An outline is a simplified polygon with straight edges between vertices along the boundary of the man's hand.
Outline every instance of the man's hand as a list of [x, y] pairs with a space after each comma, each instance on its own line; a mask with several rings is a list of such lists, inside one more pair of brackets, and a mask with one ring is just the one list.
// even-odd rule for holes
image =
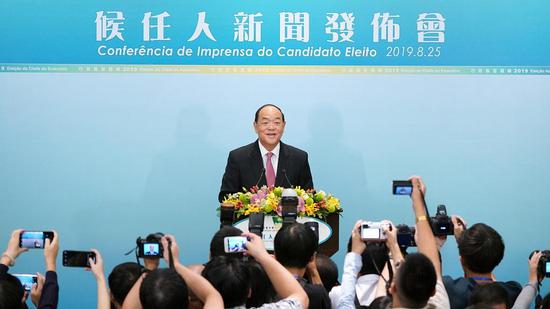
[[268, 253], [266, 250], [262, 240], [258, 235], [251, 233], [244, 233], [241, 235], [247, 237], [248, 241], [246, 243], [246, 248], [245, 255], [254, 257], [257, 260], [266, 257], [272, 258]]
[[542, 251], [538, 251], [533, 254], [529, 260], [529, 282], [532, 283], [537, 283], [539, 278], [538, 277], [538, 267], [539, 261], [542, 255]]
[[161, 241], [163, 248], [163, 252], [164, 258], [166, 263], [169, 264], [169, 252], [171, 249], [174, 265], [179, 264], [179, 248], [175, 238], [173, 235], [166, 235], [162, 237]]
[[105, 278], [104, 269], [104, 265], [102, 257], [99, 251], [95, 249], [91, 249], [91, 251], [95, 253], [95, 261], [91, 258], [87, 259], [90, 265], [89, 271], [90, 269], [96, 278], [96, 280], [104, 280]]
[[360, 255], [363, 253], [366, 248], [366, 244], [361, 238], [360, 232], [360, 228], [363, 223], [363, 221], [362, 220], [358, 220], [355, 224], [353, 229], [352, 230], [351, 234], [352, 240], [352, 249], [351, 251]]
[[386, 238], [387, 247], [389, 248], [392, 246], [398, 246], [397, 237], [397, 229], [390, 220], [382, 220], [381, 223], [383, 223], [385, 227], [383, 227]]
[[56, 271], [56, 259], [58, 254], [59, 246], [59, 237], [56, 231], [54, 230], [53, 232], [54, 236], [52, 241], [48, 238], [45, 239], [44, 251], [44, 255], [46, 264], [46, 271]]
[[454, 236], [456, 241], [458, 242], [462, 234], [467, 227], [467, 224], [465, 220], [461, 217], [457, 215], [452, 215], [451, 218], [454, 228]]
[[42, 292], [45, 281], [45, 277], [43, 276], [39, 273], [37, 273], [37, 283], [32, 285], [30, 296], [31, 294], [31, 300], [37, 309], [38, 307]]
[[8, 243], [7, 248], [0, 259], [0, 263], [9, 266], [14, 263], [18, 256], [22, 253], [28, 251], [28, 248], [19, 248], [19, 242], [20, 236], [24, 229], [17, 229], [12, 232], [10, 239]]

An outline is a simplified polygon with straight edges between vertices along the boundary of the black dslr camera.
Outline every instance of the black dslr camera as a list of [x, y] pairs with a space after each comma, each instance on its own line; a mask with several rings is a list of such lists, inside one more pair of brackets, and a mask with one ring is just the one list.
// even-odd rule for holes
[[436, 214], [434, 217], [430, 217], [430, 223], [434, 236], [454, 235], [454, 226], [451, 219], [447, 214], [445, 205], [438, 205]]
[[284, 189], [282, 193], [281, 203], [283, 222], [283, 226], [289, 225], [295, 223], [297, 217], [298, 197], [296, 193], [293, 189]]
[[409, 247], [415, 247], [417, 246], [414, 238], [415, 232], [415, 227], [409, 227], [409, 226], [405, 224], [401, 224], [396, 226], [397, 230], [397, 241], [399, 246], [402, 251], [404, 251]]
[[164, 235], [163, 233], [153, 233], [155, 234], [150, 234], [144, 239], [138, 237], [136, 241], [137, 246], [138, 258], [163, 258], [163, 248], [161, 240]]
[[[538, 277], [541, 278], [546, 277], [550, 277], [550, 250], [543, 250], [540, 258], [539, 261], [537, 268]], [[539, 251], [540, 250], [535, 250], [529, 255], [529, 259], [531, 258], [533, 254]]]

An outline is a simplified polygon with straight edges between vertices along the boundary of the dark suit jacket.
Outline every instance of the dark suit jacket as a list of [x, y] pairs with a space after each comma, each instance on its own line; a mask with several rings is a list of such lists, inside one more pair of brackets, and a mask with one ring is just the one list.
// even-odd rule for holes
[[[243, 190], [243, 187], [248, 190], [257, 183], [259, 187], [267, 184], [263, 162], [257, 140], [250, 144], [231, 151], [229, 155], [219, 194], [219, 201], [222, 202], [226, 194], [239, 192]], [[280, 142], [280, 150], [276, 175], [275, 186], [288, 187], [292, 187], [299, 186], [304, 189], [313, 189], [313, 184], [312, 177], [306, 152]]]

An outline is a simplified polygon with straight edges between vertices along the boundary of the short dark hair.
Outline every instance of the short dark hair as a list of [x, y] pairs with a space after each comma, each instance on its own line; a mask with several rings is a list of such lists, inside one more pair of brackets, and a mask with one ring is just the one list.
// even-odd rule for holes
[[436, 272], [433, 264], [428, 257], [421, 253], [412, 253], [407, 256], [397, 271], [396, 278], [396, 282], [397, 294], [401, 303], [402, 307], [410, 307], [417, 308], [425, 306], [435, 290], [437, 279]]
[[115, 301], [120, 305], [122, 305], [128, 293], [141, 275], [143, 267], [135, 262], [126, 262], [116, 266], [111, 272], [108, 277], [109, 288], [112, 294]]
[[541, 308], [544, 309], [550, 309], [550, 293], [548, 293], [548, 295], [547, 293], [541, 302]]
[[233, 307], [245, 305], [250, 287], [250, 276], [248, 267], [241, 258], [222, 256], [213, 257], [205, 266], [202, 272], [202, 276], [208, 280], [221, 295], [223, 299], [225, 307]]
[[273, 104], [265, 104], [258, 108], [255, 114], [254, 122], [258, 123], [259, 114], [262, 109], [269, 106], [273, 107], [277, 109], [281, 112], [282, 117], [282, 121], [285, 122], [285, 118], [284, 114], [281, 109], [277, 106]]
[[22, 301], [24, 294], [24, 289], [19, 279], [14, 276], [10, 274], [6, 274], [5, 277], [0, 280], [0, 308], [27, 308], [26, 304], [22, 303]]
[[510, 302], [509, 304], [508, 294], [505, 288], [499, 283], [495, 282], [491, 283], [478, 285], [474, 288], [470, 297], [470, 305], [477, 305], [479, 304], [492, 306], [501, 304], [505, 304], [506, 308], [510, 308]]
[[[367, 243], [365, 249], [361, 255], [362, 262], [362, 266], [359, 272], [359, 275], [374, 274], [379, 275], [383, 270], [388, 259], [388, 251], [387, 246], [383, 243]], [[351, 252], [352, 241], [351, 236], [348, 241], [347, 252]]]
[[316, 257], [316, 266], [320, 276], [324, 287], [327, 292], [330, 292], [333, 287], [339, 285], [338, 278], [338, 270], [337, 266], [333, 260], [328, 256], [319, 252]]
[[144, 309], [166, 309], [187, 308], [188, 304], [188, 291], [186, 283], [183, 279], [174, 269], [157, 269], [150, 272], [144, 279], [140, 288], [140, 300]]
[[481, 273], [489, 273], [493, 271], [496, 266], [500, 263], [504, 255], [505, 246], [501, 235], [491, 227], [482, 223], [477, 223], [464, 231], [458, 240], [458, 245], [459, 253], [462, 258], [463, 262], [468, 269], [474, 272]]
[[274, 249], [276, 258], [283, 266], [288, 267], [305, 268], [318, 249], [318, 244], [315, 233], [308, 227], [299, 223], [292, 223], [294, 224], [284, 226], [278, 231], [274, 239]]
[[[243, 234], [242, 230], [232, 226], [224, 226], [215, 233], [211, 240], [210, 245], [210, 257], [213, 258], [217, 256], [224, 255], [229, 255], [225, 252], [224, 245], [224, 238], [230, 236], [239, 236]], [[232, 256], [237, 256], [242, 257], [242, 253], [231, 253]]]

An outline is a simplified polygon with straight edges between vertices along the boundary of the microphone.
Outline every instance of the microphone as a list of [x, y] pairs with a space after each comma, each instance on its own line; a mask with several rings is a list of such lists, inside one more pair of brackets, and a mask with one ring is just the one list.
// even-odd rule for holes
[[287, 169], [282, 169], [283, 174], [287, 182], [288, 183], [290, 188], [294, 188], [294, 187], [290, 181], [287, 175], [286, 170]]
[[256, 187], [260, 184], [259, 183], [264, 176], [265, 174], [265, 169], [263, 166], [262, 169], [261, 169], [259, 177], [255, 185]]

